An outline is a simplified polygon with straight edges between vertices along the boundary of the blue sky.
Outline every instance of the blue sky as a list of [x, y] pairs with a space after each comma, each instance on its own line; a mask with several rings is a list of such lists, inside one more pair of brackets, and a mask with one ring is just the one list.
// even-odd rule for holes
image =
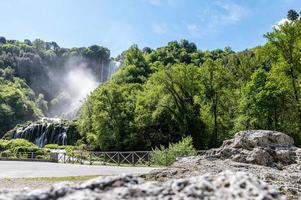
[[87, 46], [96, 44], [108, 47], [114, 56], [125, 50], [132, 44], [138, 44], [140, 48], [147, 46], [154, 48], [165, 45], [170, 41], [184, 38], [197, 44], [198, 48], [203, 50], [221, 48], [228, 46], [235, 50], [250, 48], [265, 42], [263, 34], [272, 30], [272, 26], [285, 17], [288, 9], [292, 8], [301, 11], [301, 0], [295, 0], [0, 0], [0, 35], [10, 39], [31, 39], [39, 38], [49, 41], [56, 41], [60, 46], [69, 47]]

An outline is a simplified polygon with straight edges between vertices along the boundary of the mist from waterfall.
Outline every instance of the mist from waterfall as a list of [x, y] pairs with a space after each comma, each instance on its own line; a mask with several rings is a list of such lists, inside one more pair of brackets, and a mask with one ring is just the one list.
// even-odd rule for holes
[[[52, 81], [61, 87], [59, 95], [52, 103], [57, 103], [54, 111], [53, 109], [51, 118], [45, 117], [42, 118], [38, 121], [17, 129], [13, 135], [13, 139], [22, 138], [34, 143], [38, 146], [42, 147], [47, 144], [51, 144], [66, 145], [70, 143], [69, 137], [68, 135], [69, 125], [64, 122], [60, 118], [71, 119], [76, 117], [76, 113], [80, 108], [89, 94], [94, 90], [102, 83], [110, 79], [114, 73], [118, 70], [120, 63], [111, 60], [107, 69], [107, 74], [104, 73], [104, 66], [99, 67], [100, 73], [94, 73], [82, 59], [74, 58], [69, 60], [63, 67], [64, 73], [56, 71], [51, 71], [50, 76]], [[57, 115], [59, 118], [52, 118]]]
[[[93, 71], [84, 60], [76, 57], [73, 57], [66, 62], [61, 71], [50, 71], [50, 77], [53, 82], [57, 83], [57, 85], [60, 89], [56, 99], [51, 101], [52, 108], [48, 116], [53, 117], [61, 117], [67, 119], [72, 119], [76, 117], [81, 106], [89, 94], [97, 88], [101, 83], [105, 82], [110, 79], [113, 74], [119, 69], [120, 63], [112, 60], [105, 67], [104, 63], [99, 63], [98, 72]], [[107, 70], [104, 72], [104, 67]]]
[[80, 63], [80, 64], [74, 67], [75, 66], [68, 66], [69, 70], [64, 78], [63, 83], [64, 81], [64, 86], [63, 91], [66, 91], [70, 97], [70, 101], [69, 105], [62, 110], [60, 111], [63, 113], [69, 113], [78, 109], [79, 109], [82, 104], [83, 100], [94, 90], [95, 90], [100, 83], [96, 76], [93, 73], [91, 69], [87, 68], [86, 64], [84, 63]]

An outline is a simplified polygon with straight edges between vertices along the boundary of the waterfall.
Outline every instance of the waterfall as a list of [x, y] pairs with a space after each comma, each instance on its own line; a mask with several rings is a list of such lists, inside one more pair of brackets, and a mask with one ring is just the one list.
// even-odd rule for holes
[[121, 63], [117, 61], [111, 60], [109, 64], [109, 71], [107, 79], [108, 81], [112, 76], [119, 68], [121, 64]]
[[35, 123], [33, 123], [27, 126], [18, 128], [15, 133], [13, 137], [15, 139], [20, 138], [25, 139], [31, 142], [36, 144], [37, 146], [42, 147], [46, 145], [46, 144], [50, 144], [67, 145], [68, 143], [68, 130], [69, 126], [54, 118], [42, 118], [41, 120]]

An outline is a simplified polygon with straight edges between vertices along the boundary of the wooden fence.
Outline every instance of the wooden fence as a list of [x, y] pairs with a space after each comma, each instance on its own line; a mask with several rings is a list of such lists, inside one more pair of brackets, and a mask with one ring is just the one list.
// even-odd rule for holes
[[[83, 151], [77, 151], [65, 152], [60, 151], [56, 152], [49, 152], [41, 154], [38, 154], [34, 152], [18, 152], [14, 153], [0, 152], [0, 160], [11, 160], [34, 161], [44, 161], [51, 162], [68, 163], [77, 164], [100, 165], [126, 165], [141, 166], [162, 165], [166, 165], [166, 166], [170, 164], [171, 156], [177, 155], [177, 159], [181, 157], [190, 156], [192, 152], [186, 151], [182, 151], [174, 152], [166, 151], [162, 153], [161, 157], [159, 157], [160, 163], [156, 162], [154, 152], [150, 151], [109, 151], [105, 152]], [[198, 151], [193, 153], [200, 155], [204, 153], [204, 151]]]

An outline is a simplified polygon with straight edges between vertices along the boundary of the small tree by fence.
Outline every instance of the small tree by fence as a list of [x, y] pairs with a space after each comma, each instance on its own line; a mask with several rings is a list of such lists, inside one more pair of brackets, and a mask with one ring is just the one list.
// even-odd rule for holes
[[177, 160], [177, 158], [197, 155], [197, 151], [193, 146], [192, 141], [192, 137], [189, 136], [174, 144], [169, 144], [168, 149], [163, 146], [159, 148], [155, 148], [152, 152], [152, 157], [151, 155], [152, 162], [156, 165], [163, 165], [167, 166], [172, 164], [173, 163]]

